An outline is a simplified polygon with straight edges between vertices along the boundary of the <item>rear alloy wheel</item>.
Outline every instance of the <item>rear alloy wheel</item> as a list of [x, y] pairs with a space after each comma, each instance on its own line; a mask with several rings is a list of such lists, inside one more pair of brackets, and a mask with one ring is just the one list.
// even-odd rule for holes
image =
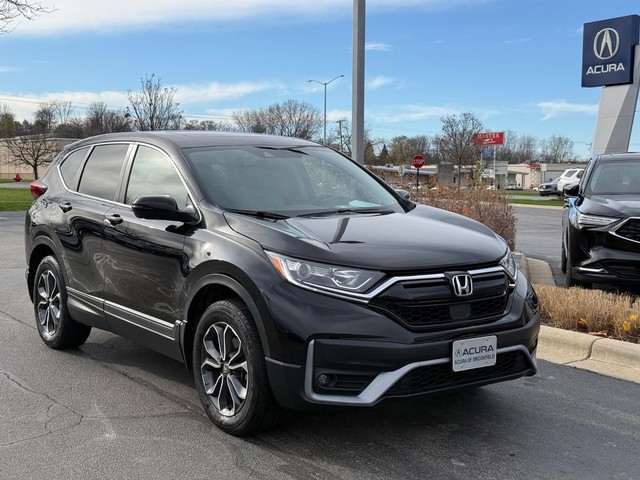
[[58, 262], [53, 256], [47, 256], [41, 262], [36, 270], [33, 295], [34, 303], [34, 310], [38, 331], [43, 342], [50, 347], [56, 349], [62, 349], [73, 348], [83, 344], [90, 334], [91, 327], [75, 322], [70, 316], [66, 307], [67, 297], [66, 289]]
[[199, 396], [207, 414], [216, 425], [229, 433], [241, 436], [267, 429], [277, 423], [280, 409], [276, 403], [268, 382], [263, 350], [256, 327], [246, 306], [236, 300], [223, 300], [213, 304], [203, 314], [196, 330], [193, 355], [194, 377]]

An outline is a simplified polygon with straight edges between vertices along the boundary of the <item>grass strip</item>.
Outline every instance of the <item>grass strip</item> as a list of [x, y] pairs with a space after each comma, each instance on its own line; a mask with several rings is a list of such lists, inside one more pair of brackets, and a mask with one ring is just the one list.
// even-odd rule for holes
[[20, 189], [0, 188], [0, 211], [14, 211], [27, 210], [31, 205], [33, 200], [29, 189]]

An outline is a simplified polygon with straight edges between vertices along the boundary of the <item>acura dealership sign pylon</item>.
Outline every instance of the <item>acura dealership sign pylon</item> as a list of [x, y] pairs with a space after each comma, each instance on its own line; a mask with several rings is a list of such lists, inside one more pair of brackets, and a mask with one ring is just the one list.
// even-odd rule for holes
[[594, 22], [584, 23], [582, 74], [582, 87], [589, 87], [626, 84], [632, 83], [633, 79], [634, 48], [638, 43], [640, 28], [640, 18], [637, 14]]

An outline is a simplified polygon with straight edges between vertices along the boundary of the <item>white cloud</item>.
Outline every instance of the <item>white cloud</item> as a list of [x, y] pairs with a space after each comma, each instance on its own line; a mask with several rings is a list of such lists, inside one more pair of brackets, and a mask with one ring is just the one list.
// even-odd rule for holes
[[383, 116], [377, 115], [376, 122], [395, 123], [410, 121], [415, 121], [424, 120], [432, 118], [439, 118], [446, 115], [453, 115], [460, 114], [464, 111], [455, 107], [443, 106], [432, 106], [410, 105], [404, 107], [404, 112]]
[[544, 115], [542, 120], [546, 120], [563, 116], [570, 114], [582, 114], [593, 115], [597, 114], [598, 105], [592, 104], [586, 104], [570, 103], [564, 100], [558, 100], [552, 101], [538, 103], [537, 107], [541, 110]]
[[[62, 92], [49, 92], [38, 94], [13, 95], [0, 92], [0, 102], [5, 103], [19, 120], [31, 118], [41, 102], [56, 100], [70, 101], [76, 108], [75, 114], [80, 115], [84, 114], [84, 109], [94, 102], [103, 102], [113, 109], [123, 109], [129, 105], [127, 91], [103, 91], [99, 92], [81, 91], [64, 91]], [[175, 99], [187, 112], [189, 105], [234, 100], [250, 94], [267, 90], [278, 90], [283, 88], [278, 82], [242, 82], [235, 84], [214, 83], [205, 84], [169, 85], [166, 86], [176, 88]]]
[[[315, 20], [352, 15], [352, 2], [345, 0], [324, 0], [320, 2], [312, 2], [304, 0], [237, 0], [230, 2], [211, 0], [121, 0], [98, 1], [94, 0], [44, 0], [41, 4], [56, 8], [53, 12], [42, 15], [31, 21], [22, 20], [11, 35], [28, 34], [45, 35], [84, 31], [109, 31], [136, 28], [142, 28], [179, 22], [226, 22], [239, 19], [258, 18], [263, 21], [273, 18], [290, 20], [305, 19]], [[486, 3], [491, 0], [368, 0], [367, 11], [412, 8], [420, 7], [434, 9], [453, 8], [470, 4]]]
[[336, 109], [332, 110], [327, 110], [327, 122], [336, 122], [339, 120], [346, 119], [351, 122], [352, 113], [351, 110], [341, 110]]
[[370, 51], [391, 51], [392, 48], [390, 44], [382, 43], [378, 43], [368, 42], [366, 43], [365, 44], [365, 50]]
[[395, 81], [393, 78], [384, 76], [378, 76], [371, 80], [372, 81], [367, 82], [367, 88], [371, 90], [374, 90], [392, 83]]
[[210, 84], [198, 85], [175, 85], [176, 91], [175, 99], [183, 104], [232, 100], [254, 93], [261, 92], [267, 90], [279, 90], [283, 88], [282, 85], [276, 82], [243, 82], [235, 84], [222, 84], [215, 82]]

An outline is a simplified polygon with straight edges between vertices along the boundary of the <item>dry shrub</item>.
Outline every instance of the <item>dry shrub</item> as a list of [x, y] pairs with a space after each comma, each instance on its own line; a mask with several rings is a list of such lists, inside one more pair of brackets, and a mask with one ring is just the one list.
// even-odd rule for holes
[[540, 301], [542, 317], [542, 323], [549, 326], [595, 334], [636, 343], [640, 343], [640, 299], [630, 295], [575, 287], [568, 289], [545, 285], [534, 285]]
[[440, 184], [434, 189], [421, 191], [415, 194], [415, 190], [410, 193], [413, 201], [429, 205], [467, 216], [482, 223], [504, 238], [512, 250], [515, 248], [516, 232], [516, 218], [512, 207], [508, 202], [508, 197], [497, 192], [480, 188], [471, 188], [467, 189]]

